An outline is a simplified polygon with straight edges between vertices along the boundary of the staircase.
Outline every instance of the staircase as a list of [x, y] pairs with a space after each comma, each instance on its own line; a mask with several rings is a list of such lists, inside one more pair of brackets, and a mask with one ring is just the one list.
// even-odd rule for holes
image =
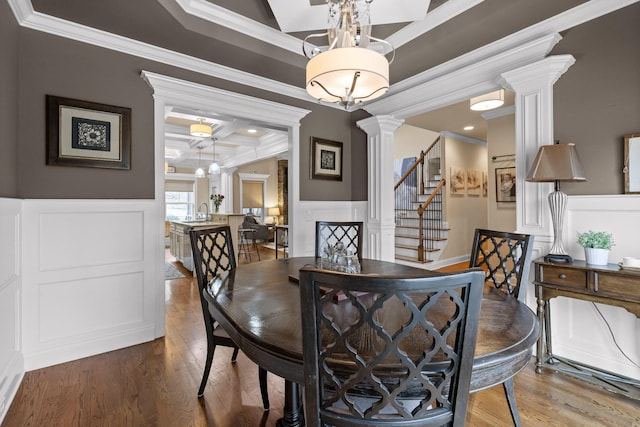
[[440, 157], [440, 138], [437, 138], [427, 150], [421, 152], [413, 165], [408, 168], [394, 188], [395, 198], [395, 258], [399, 260], [422, 263], [432, 262], [439, 257], [439, 253], [446, 245], [448, 229], [443, 219], [443, 193], [446, 182], [441, 176]]

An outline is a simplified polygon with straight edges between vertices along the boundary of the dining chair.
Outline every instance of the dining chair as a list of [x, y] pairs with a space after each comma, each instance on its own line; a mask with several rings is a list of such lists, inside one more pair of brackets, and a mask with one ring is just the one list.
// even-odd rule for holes
[[[210, 280], [224, 271], [233, 270], [237, 267], [233, 246], [230, 227], [226, 225], [204, 229], [191, 229], [189, 233], [193, 255], [194, 265], [207, 337], [207, 354], [204, 372], [198, 392], [198, 397], [202, 397], [207, 383], [216, 346], [220, 345], [234, 348], [231, 361], [235, 363], [239, 351], [238, 347], [226, 332], [211, 315], [208, 308], [208, 302], [205, 295]], [[263, 404], [265, 410], [269, 410], [269, 401], [267, 387], [267, 371], [260, 366], [259, 371], [259, 381]]]
[[[520, 301], [524, 300], [525, 292], [521, 292], [522, 280], [527, 280], [531, 263], [534, 235], [513, 233], [483, 229], [476, 229], [469, 263], [469, 268], [480, 267], [485, 271], [485, 283], [511, 295]], [[521, 423], [515, 397], [513, 376], [502, 383], [514, 425], [519, 427]]]
[[314, 266], [306, 266], [300, 270], [300, 288], [302, 312], [305, 422], [308, 427], [325, 426], [461, 426], [465, 423], [484, 276], [480, 270], [416, 277], [358, 275], [322, 270]]
[[362, 244], [363, 222], [346, 222], [316, 221], [315, 249], [315, 257], [321, 257], [324, 249], [327, 245], [333, 246], [339, 242], [343, 242], [345, 250], [350, 250], [357, 255], [360, 262], [362, 261]]

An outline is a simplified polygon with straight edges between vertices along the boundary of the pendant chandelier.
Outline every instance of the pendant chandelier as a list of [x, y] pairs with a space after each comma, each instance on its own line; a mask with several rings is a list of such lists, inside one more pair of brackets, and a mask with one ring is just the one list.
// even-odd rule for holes
[[208, 169], [208, 173], [211, 175], [217, 175], [221, 173], [220, 167], [216, 162], [215, 146], [216, 138], [212, 138], [213, 156], [213, 160]]
[[[377, 98], [385, 93], [389, 86], [389, 66], [395, 55], [394, 49], [388, 42], [371, 36], [370, 9], [371, 0], [328, 0], [329, 8], [329, 18], [327, 33], [308, 35], [303, 42], [303, 51], [309, 60], [306, 69], [306, 91], [321, 102], [338, 103], [348, 110], [359, 103]], [[374, 50], [368, 48], [372, 40], [385, 44], [392, 54], [391, 60]], [[328, 36], [328, 46], [324, 48], [315, 47], [308, 42], [309, 39]]]
[[198, 167], [195, 172], [195, 177], [198, 178], [203, 178], [205, 177], [205, 173], [201, 166], [201, 152], [203, 148], [204, 147], [198, 146], [200, 147], [197, 147], [199, 151], [198, 152]]

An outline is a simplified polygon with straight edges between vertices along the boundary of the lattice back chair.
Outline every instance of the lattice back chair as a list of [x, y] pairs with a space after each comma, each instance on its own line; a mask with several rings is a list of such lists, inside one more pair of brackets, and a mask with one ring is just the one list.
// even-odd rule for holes
[[362, 244], [363, 222], [342, 222], [317, 221], [316, 226], [315, 245], [316, 249], [315, 256], [321, 258], [322, 252], [327, 245], [333, 246], [338, 242], [343, 242], [345, 250], [350, 250], [357, 255], [360, 262], [362, 261]]
[[[470, 258], [469, 267], [480, 267], [486, 272], [485, 283], [512, 295], [518, 300], [523, 301], [525, 292], [521, 292], [522, 281], [528, 278], [531, 261], [534, 237], [533, 235], [513, 233], [482, 229], [476, 229]], [[516, 403], [513, 376], [503, 382], [503, 387], [515, 427], [521, 425], [518, 408]]]
[[[206, 386], [210, 371], [216, 346], [220, 345], [234, 348], [232, 362], [236, 361], [239, 349], [235, 343], [211, 315], [208, 306], [208, 302], [205, 297], [210, 280], [224, 271], [233, 270], [237, 267], [231, 233], [229, 225], [216, 227], [196, 230], [192, 229], [190, 233], [191, 246], [193, 255], [194, 265], [207, 337], [207, 355], [204, 372], [198, 392], [198, 397], [202, 397]], [[265, 410], [269, 409], [266, 370], [259, 368], [259, 379], [263, 402]]]
[[308, 266], [300, 269], [300, 284], [303, 337], [305, 423], [310, 427], [323, 425], [340, 426], [463, 426], [465, 421], [484, 277], [483, 272], [479, 270], [421, 277], [368, 276], [334, 272]]
[[513, 233], [482, 229], [476, 229], [469, 264], [469, 268], [478, 267], [484, 268], [486, 275], [485, 282], [512, 295], [519, 300], [523, 300], [525, 292], [520, 293], [522, 279], [528, 277], [530, 267], [534, 236], [533, 235]]

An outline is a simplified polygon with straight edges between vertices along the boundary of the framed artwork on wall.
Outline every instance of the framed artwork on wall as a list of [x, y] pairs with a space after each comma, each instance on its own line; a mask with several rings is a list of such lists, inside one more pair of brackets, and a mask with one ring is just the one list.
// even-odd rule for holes
[[457, 166], [452, 166], [450, 169], [450, 195], [461, 196], [465, 195], [466, 173], [465, 169]]
[[482, 180], [483, 178], [482, 185], [482, 195], [483, 197], [487, 197], [488, 195], [488, 173], [485, 171], [483, 171], [482, 174]]
[[47, 165], [90, 167], [116, 169], [130, 169], [131, 129], [131, 109], [127, 108], [73, 99], [47, 95], [46, 100]]
[[515, 183], [516, 177], [516, 171], [515, 167], [511, 167], [507, 168], [495, 168], [496, 182], [496, 202], [516, 202], [516, 187]]
[[342, 173], [343, 143], [314, 137], [311, 137], [311, 178], [316, 179], [333, 180], [342, 181]]
[[482, 181], [482, 171], [475, 169], [467, 169], [467, 195], [475, 197], [480, 197], [481, 193]]

